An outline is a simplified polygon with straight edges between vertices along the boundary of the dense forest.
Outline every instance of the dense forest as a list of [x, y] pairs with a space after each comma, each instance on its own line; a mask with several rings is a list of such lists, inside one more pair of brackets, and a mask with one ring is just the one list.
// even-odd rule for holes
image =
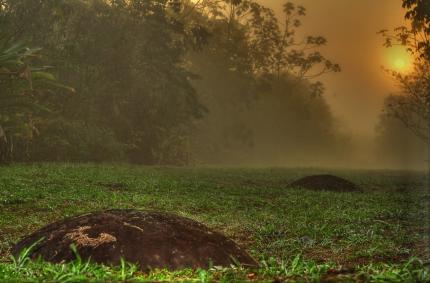
[[217, 1], [189, 2], [177, 1], [67, 0], [61, 1], [1, 0], [1, 63], [4, 70], [1, 74], [1, 105], [0, 119], [2, 143], [2, 161], [128, 161], [146, 164], [179, 164], [256, 161], [264, 157], [271, 161], [280, 152], [300, 156], [300, 150], [317, 154], [322, 149], [344, 142], [335, 128], [336, 123], [322, 95], [323, 86], [312, 79], [327, 72], [338, 72], [340, 67], [325, 58], [317, 49], [327, 42], [322, 36], [308, 36], [304, 40], [296, 38], [295, 34], [306, 9], [287, 2], [284, 7], [285, 18], [282, 25], [271, 10], [253, 1]]
[[301, 36], [298, 31], [306, 15], [306, 8], [285, 2], [282, 19], [274, 15], [274, 11], [252, 0], [192, 1], [168, 0], [0, 0], [0, 160], [4, 163], [15, 161], [77, 161], [108, 162], [119, 161], [147, 164], [189, 165], [198, 164], [256, 164], [295, 165], [316, 164], [320, 161], [335, 163], [353, 151], [353, 144], [347, 134], [339, 131], [339, 122], [333, 115], [324, 97], [324, 85], [317, 79], [327, 73], [340, 71], [340, 66], [325, 57], [319, 50], [328, 41], [320, 35]]

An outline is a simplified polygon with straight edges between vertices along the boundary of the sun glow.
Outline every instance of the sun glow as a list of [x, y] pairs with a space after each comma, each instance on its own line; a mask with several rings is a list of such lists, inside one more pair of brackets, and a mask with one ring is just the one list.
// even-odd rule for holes
[[399, 70], [403, 70], [407, 67], [407, 63], [405, 59], [401, 58], [399, 58], [395, 60], [393, 65], [394, 65], [395, 68]]
[[404, 73], [410, 71], [412, 68], [413, 63], [412, 62], [412, 57], [408, 52], [405, 47], [401, 46], [395, 46], [390, 48], [389, 47], [386, 51], [385, 56], [385, 64], [387, 68], [397, 72], [401, 72]]

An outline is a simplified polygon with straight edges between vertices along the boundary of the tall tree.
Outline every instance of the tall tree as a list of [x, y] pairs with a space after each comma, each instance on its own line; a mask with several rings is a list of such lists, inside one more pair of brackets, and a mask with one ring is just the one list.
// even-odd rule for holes
[[398, 168], [423, 168], [426, 160], [430, 158], [428, 155], [428, 145], [421, 140], [403, 125], [402, 121], [393, 117], [392, 108], [392, 104], [398, 104], [396, 100], [403, 99], [403, 96], [396, 96], [389, 96], [385, 101], [383, 111], [380, 115], [379, 121], [376, 128], [376, 140], [375, 155], [382, 166], [394, 166]]
[[398, 82], [401, 88], [403, 95], [397, 99], [391, 99], [387, 106], [392, 116], [401, 121], [405, 127], [412, 131], [415, 135], [430, 145], [430, 2], [425, 0], [403, 0], [403, 7], [407, 9], [405, 18], [411, 22], [411, 27], [404, 26], [397, 28], [395, 34], [389, 34], [387, 30], [381, 32], [386, 37], [385, 46], [390, 47], [395, 44], [402, 45], [406, 47], [415, 60], [413, 71], [407, 74], [403, 74], [399, 72], [392, 72], [393, 76]]
[[[318, 136], [322, 142], [313, 147], [309, 142], [309, 148], [323, 148], [327, 143], [335, 144], [334, 125], [330, 111], [321, 96], [311, 100], [312, 94], [321, 94], [323, 85], [310, 80], [326, 73], [340, 70], [338, 65], [329, 61], [317, 49], [328, 42], [322, 36], [306, 36], [302, 41], [296, 33], [301, 24], [300, 20], [305, 14], [305, 8], [287, 2], [284, 7], [286, 28], [275, 15], [274, 11], [254, 1], [214, 1], [208, 0], [195, 2], [183, 8], [183, 15], [188, 19], [187, 24], [197, 23], [206, 29], [210, 35], [207, 47], [198, 52], [191, 52], [189, 61], [191, 70], [201, 76], [194, 84], [201, 96], [202, 101], [209, 110], [207, 117], [198, 123], [195, 137], [192, 144], [198, 156], [207, 162], [250, 162], [252, 158], [259, 159], [273, 160], [277, 153], [272, 149], [277, 148], [280, 153], [287, 155], [298, 149], [300, 143], [304, 145], [305, 136]], [[264, 156], [264, 148], [273, 150]], [[264, 139], [262, 132], [267, 133]]]

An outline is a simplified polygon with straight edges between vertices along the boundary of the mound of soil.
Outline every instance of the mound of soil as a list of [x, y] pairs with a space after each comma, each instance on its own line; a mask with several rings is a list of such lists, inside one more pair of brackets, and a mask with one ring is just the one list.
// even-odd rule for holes
[[325, 174], [327, 175], [314, 175], [305, 177], [295, 181], [289, 185], [292, 187], [298, 187], [312, 190], [321, 191], [349, 192], [358, 192], [362, 190], [358, 186], [351, 182], [342, 178], [336, 176]]
[[103, 212], [99, 212], [81, 215], [50, 224], [25, 238], [15, 245], [12, 250], [13, 256], [18, 256], [22, 250], [43, 238], [31, 251], [30, 257], [34, 259], [40, 256], [46, 261], [55, 262], [66, 262], [74, 260], [76, 256], [69, 246], [74, 244], [80, 257], [84, 259], [90, 259], [94, 262], [115, 265], [120, 263], [121, 258], [128, 262], [138, 264], [143, 271], [152, 268], [167, 268], [171, 270], [186, 268], [207, 268], [211, 262], [216, 266], [229, 266], [236, 263], [240, 263], [246, 266], [254, 267], [258, 265], [255, 260], [231, 240], [199, 223], [189, 219], [170, 214], [129, 210], [109, 210]]

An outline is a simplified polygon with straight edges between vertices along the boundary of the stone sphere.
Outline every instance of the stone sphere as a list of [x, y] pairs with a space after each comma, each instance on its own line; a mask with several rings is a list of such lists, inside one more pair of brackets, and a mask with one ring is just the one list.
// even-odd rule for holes
[[72, 251], [71, 245], [75, 246], [78, 254], [83, 259], [89, 259], [94, 262], [112, 265], [118, 265], [123, 257], [125, 261], [137, 264], [141, 270], [147, 270], [155, 268], [165, 268], [172, 270], [187, 268], [206, 268], [211, 264], [215, 266], [227, 266], [238, 263], [248, 267], [257, 267], [257, 263], [249, 254], [230, 239], [200, 223], [187, 218], [165, 213], [130, 210], [107, 210], [107, 211], [84, 214], [50, 224], [23, 239], [12, 248], [12, 254], [17, 257], [22, 250], [38, 242], [30, 252], [30, 257], [34, 259], [40, 257], [47, 261], [56, 263], [73, 261], [76, 257], [76, 253]]

